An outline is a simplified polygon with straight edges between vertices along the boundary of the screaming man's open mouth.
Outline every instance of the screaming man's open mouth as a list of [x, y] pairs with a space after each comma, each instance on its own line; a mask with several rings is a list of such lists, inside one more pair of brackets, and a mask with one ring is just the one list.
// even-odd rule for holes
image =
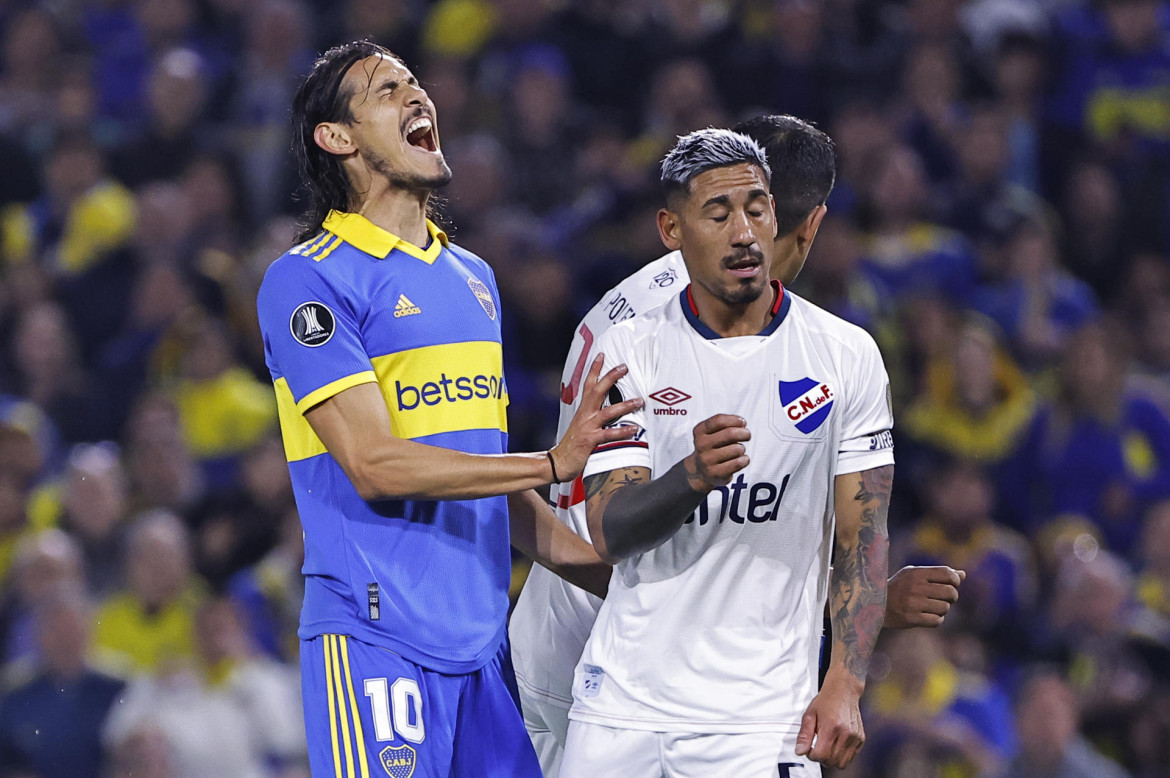
[[438, 151], [438, 146], [434, 133], [432, 120], [426, 116], [420, 116], [410, 122], [406, 129], [406, 139], [408, 144], [431, 153]]

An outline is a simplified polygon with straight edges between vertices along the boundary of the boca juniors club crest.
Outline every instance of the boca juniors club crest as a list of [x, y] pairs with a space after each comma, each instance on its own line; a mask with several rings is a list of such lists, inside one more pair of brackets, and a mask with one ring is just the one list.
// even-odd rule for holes
[[468, 278], [467, 282], [471, 290], [491, 320], [496, 320], [496, 308], [494, 300], [488, 287], [482, 282], [475, 278]]
[[382, 750], [379, 755], [380, 762], [391, 778], [411, 778], [415, 770], [417, 753], [414, 748], [408, 745], [403, 745], [396, 747], [387, 747]]
[[808, 435], [819, 429], [828, 417], [834, 402], [834, 392], [828, 384], [807, 377], [796, 381], [779, 381], [779, 394], [784, 414], [802, 434]]

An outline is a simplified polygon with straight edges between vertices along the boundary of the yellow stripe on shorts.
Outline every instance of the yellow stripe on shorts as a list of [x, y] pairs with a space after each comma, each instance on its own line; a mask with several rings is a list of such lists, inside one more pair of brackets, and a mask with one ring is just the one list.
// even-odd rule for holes
[[352, 679], [348, 654], [348, 640], [346, 636], [340, 636], [341, 653], [349, 699], [353, 719], [360, 769], [362, 778], [369, 778], [369, 770], [363, 732]]
[[340, 665], [337, 648], [338, 636], [330, 635], [329, 649], [331, 654], [338, 708], [340, 715], [346, 759], [346, 778], [355, 778], [353, 744], [350, 731], [349, 719], [344, 701], [344, 692], [341, 678]]
[[322, 643], [324, 655], [326, 684], [329, 709], [330, 732], [332, 744], [332, 750], [335, 768], [335, 778], [342, 778], [342, 773], [336, 717], [335, 696], [333, 682], [333, 667], [330, 650], [329, 635], [324, 635]]

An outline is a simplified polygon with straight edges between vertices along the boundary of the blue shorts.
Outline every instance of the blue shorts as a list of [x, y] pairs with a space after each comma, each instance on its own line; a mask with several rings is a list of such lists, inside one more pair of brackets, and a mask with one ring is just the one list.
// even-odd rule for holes
[[315, 778], [520, 778], [541, 778], [540, 766], [522, 721], [507, 640], [488, 664], [471, 674], [447, 675], [422, 668], [395, 653], [346, 636], [323, 635], [301, 643], [302, 688], [311, 772]]

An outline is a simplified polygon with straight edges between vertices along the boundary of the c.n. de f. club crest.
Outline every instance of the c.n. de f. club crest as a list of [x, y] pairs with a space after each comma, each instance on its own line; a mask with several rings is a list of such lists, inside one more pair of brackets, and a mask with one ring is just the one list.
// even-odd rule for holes
[[828, 384], [807, 377], [796, 381], [779, 381], [779, 396], [784, 408], [784, 414], [802, 434], [808, 435], [820, 428], [828, 416], [833, 405], [834, 392]]
[[491, 320], [495, 320], [496, 316], [496, 305], [489, 289], [484, 283], [475, 278], [468, 278], [467, 281], [469, 287]]
[[414, 748], [408, 745], [393, 747], [387, 746], [379, 753], [379, 760], [386, 771], [391, 778], [411, 778], [415, 770], [417, 753]]

